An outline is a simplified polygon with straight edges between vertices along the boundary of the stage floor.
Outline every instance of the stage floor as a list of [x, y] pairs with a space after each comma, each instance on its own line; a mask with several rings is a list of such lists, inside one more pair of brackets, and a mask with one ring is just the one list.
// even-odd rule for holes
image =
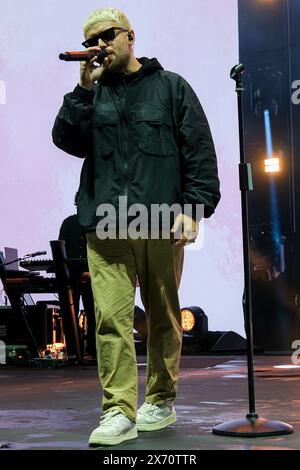
[[[300, 367], [292, 369], [273, 368], [277, 365], [292, 365], [290, 356], [255, 356], [256, 396], [257, 411], [260, 417], [284, 421], [294, 426], [295, 432], [291, 435], [269, 438], [235, 438], [212, 435], [212, 427], [223, 422], [239, 418], [244, 418], [248, 411], [246, 356], [199, 355], [199, 356], [182, 356], [178, 397], [175, 404], [177, 414], [177, 423], [159, 432], [139, 433], [138, 439], [113, 447], [119, 450], [202, 450], [222, 449], [243, 450], [277, 450], [300, 449]], [[1, 396], [0, 405], [0, 448], [15, 450], [87, 450], [89, 433], [98, 425], [98, 419], [101, 413], [101, 393], [95, 365], [79, 365], [55, 369], [42, 369], [1, 366], [0, 371]], [[139, 403], [143, 402], [145, 386], [145, 357], [139, 356]], [[106, 450], [113, 449], [108, 447], [100, 447]]]

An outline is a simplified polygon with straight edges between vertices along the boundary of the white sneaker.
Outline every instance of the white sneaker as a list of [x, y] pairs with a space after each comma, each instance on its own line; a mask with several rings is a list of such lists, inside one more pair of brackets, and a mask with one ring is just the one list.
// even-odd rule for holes
[[176, 422], [176, 413], [172, 402], [166, 402], [162, 405], [149, 404], [145, 402], [137, 411], [137, 421], [136, 423], [138, 431], [153, 431], [160, 430]]
[[117, 410], [113, 410], [104, 414], [100, 419], [100, 424], [91, 434], [89, 440], [89, 445], [116, 445], [128, 440], [134, 439], [138, 437], [136, 424], [124, 415]]

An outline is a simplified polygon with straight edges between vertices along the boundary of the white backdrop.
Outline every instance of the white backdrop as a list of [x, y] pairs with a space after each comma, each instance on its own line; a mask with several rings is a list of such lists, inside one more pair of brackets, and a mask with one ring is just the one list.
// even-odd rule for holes
[[[108, 5], [99, 0], [54, 0], [43, 2], [36, 0], [15, 3], [2, 0], [0, 20], [0, 126], [1, 138], [0, 251], [5, 246], [17, 247], [20, 254], [46, 249], [51, 257], [49, 241], [57, 238], [60, 225], [63, 219], [74, 212], [73, 199], [77, 189], [82, 161], [60, 151], [52, 144], [51, 130], [64, 94], [72, 90], [78, 81], [78, 63], [65, 63], [58, 60], [58, 54], [63, 51], [81, 49], [83, 21], [92, 10]], [[238, 183], [238, 136], [236, 98], [233, 81], [229, 77], [230, 68], [238, 61], [238, 29], [237, 0], [159, 0], [114, 0], [113, 6], [123, 9], [130, 19], [136, 34], [135, 56], [157, 57], [164, 68], [178, 73], [188, 80], [198, 95], [209, 120], [217, 151], [221, 183], [222, 199], [213, 218], [205, 222], [204, 243], [202, 250], [186, 248], [184, 274], [180, 292], [181, 306], [200, 305], [208, 316], [210, 330], [233, 330], [244, 335], [241, 301], [243, 285], [240, 202]]]

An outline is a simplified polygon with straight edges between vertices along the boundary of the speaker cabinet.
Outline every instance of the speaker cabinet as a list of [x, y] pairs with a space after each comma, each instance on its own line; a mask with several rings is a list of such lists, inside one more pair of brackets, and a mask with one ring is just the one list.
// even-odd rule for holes
[[0, 307], [0, 339], [7, 345], [27, 345], [29, 350], [35, 350], [34, 341], [40, 349], [46, 349], [48, 344], [59, 343], [64, 343], [64, 336], [61, 316], [59, 308], [45, 303], [41, 302], [36, 305], [24, 307], [25, 318], [16, 313], [11, 307]]
[[228, 331], [226, 332], [220, 332], [220, 336], [214, 344], [210, 349], [211, 352], [220, 352], [241, 351], [246, 351], [246, 341], [243, 337], [236, 333], [232, 331]]

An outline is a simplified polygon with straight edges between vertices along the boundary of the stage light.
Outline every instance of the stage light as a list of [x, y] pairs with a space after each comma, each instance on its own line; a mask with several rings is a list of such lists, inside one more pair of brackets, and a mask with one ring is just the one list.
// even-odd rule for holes
[[194, 306], [193, 307], [183, 308], [181, 310], [182, 323], [183, 333], [185, 334], [189, 334], [193, 333], [193, 336], [198, 333], [199, 334], [206, 333], [208, 330], [208, 323], [207, 318], [203, 310], [200, 307]]
[[183, 337], [198, 338], [204, 335], [208, 332], [208, 322], [207, 317], [204, 312], [201, 308], [196, 306], [186, 307], [181, 309], [181, 313], [183, 334]]
[[[206, 339], [208, 332], [208, 319], [201, 307], [193, 306], [191, 307], [186, 307], [181, 309], [182, 329], [183, 329], [182, 353], [199, 353], [200, 351], [205, 349]], [[147, 338], [148, 332], [146, 314], [142, 308], [135, 306], [134, 309], [134, 331], [133, 331], [136, 350], [137, 354], [146, 354], [146, 349]]]
[[181, 309], [182, 323], [182, 327], [184, 332], [188, 332], [192, 331], [194, 327], [196, 322], [194, 313], [190, 310], [185, 308], [183, 309]]
[[264, 171], [267, 173], [277, 173], [281, 171], [280, 164], [280, 159], [277, 157], [273, 157], [265, 160], [264, 161]]
[[272, 136], [271, 121], [270, 112], [267, 108], [264, 111], [265, 139], [266, 137], [266, 149], [267, 159], [264, 160], [264, 171], [267, 173], [276, 173], [280, 172], [280, 158], [273, 153], [273, 143]]
[[207, 317], [204, 312], [201, 308], [196, 306], [190, 307], [185, 307], [181, 309], [182, 327], [183, 331], [182, 336], [182, 354], [194, 354], [206, 349], [206, 339], [208, 332], [208, 321]]

